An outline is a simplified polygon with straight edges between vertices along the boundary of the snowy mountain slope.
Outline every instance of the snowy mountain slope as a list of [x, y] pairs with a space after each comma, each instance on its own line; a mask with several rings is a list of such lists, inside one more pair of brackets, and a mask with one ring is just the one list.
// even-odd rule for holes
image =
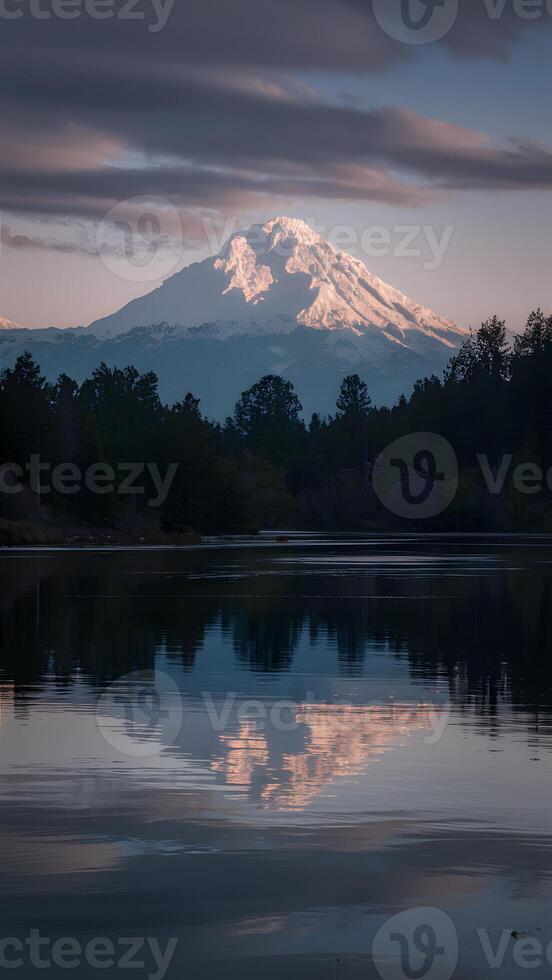
[[335, 248], [300, 220], [281, 217], [232, 235], [218, 255], [187, 267], [147, 296], [134, 300], [117, 313], [92, 323], [88, 329], [99, 336], [116, 336], [136, 327], [165, 323], [193, 336], [200, 330], [222, 339], [241, 334], [250, 335], [288, 333], [300, 326], [316, 330], [344, 331], [357, 336], [371, 335], [373, 340], [380, 334], [390, 343], [421, 351], [427, 350], [427, 341], [452, 349], [459, 346], [467, 332], [414, 302], [370, 273], [361, 261]]
[[163, 324], [153, 328], [138, 328], [113, 338], [98, 338], [88, 331], [5, 331], [0, 337], [0, 369], [13, 363], [17, 355], [27, 349], [32, 351], [47, 378], [54, 382], [62, 371], [81, 383], [103, 361], [111, 367], [133, 365], [141, 372], [153, 370], [159, 378], [159, 389], [162, 400], [169, 404], [182, 399], [188, 390], [201, 399], [201, 410], [210, 417], [222, 420], [229, 415], [242, 392], [268, 373], [280, 374], [293, 382], [307, 418], [314, 410], [326, 414], [334, 411], [340, 383], [347, 374], [357, 371], [366, 382], [375, 404], [391, 404], [403, 393], [408, 393], [416, 378], [442, 372], [450, 355], [448, 348], [421, 354], [379, 338], [376, 349], [369, 338], [346, 331], [314, 330], [300, 326], [287, 333], [264, 335], [241, 334], [224, 340], [206, 334], [193, 336]]
[[22, 329], [21, 325], [11, 320], [4, 317], [0, 316], [0, 330]]
[[210, 417], [222, 419], [231, 412], [240, 394], [268, 372], [284, 376], [294, 383], [306, 415], [315, 410], [325, 414], [334, 411], [339, 386], [344, 376], [355, 371], [365, 379], [375, 403], [389, 405], [409, 390], [417, 378], [440, 373], [468, 333], [419, 305], [369, 273], [362, 262], [334, 248], [300, 220], [278, 218], [233, 235], [218, 255], [190, 266], [168, 279], [159, 289], [126, 305], [122, 310], [87, 327], [68, 330], [1, 330], [0, 335], [0, 368], [11, 364], [25, 348], [33, 353], [48, 379], [54, 381], [62, 371], [81, 382], [103, 361], [110, 366], [134, 365], [140, 371], [155, 370], [162, 399], [169, 403], [181, 399], [189, 390], [201, 399], [201, 409]]

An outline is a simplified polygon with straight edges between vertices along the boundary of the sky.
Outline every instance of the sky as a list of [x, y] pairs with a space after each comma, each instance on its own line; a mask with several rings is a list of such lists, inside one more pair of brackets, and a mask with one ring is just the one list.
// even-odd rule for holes
[[552, 1], [540, 0], [81, 0], [0, 0], [0, 109], [3, 129], [0, 144], [0, 314], [29, 327], [85, 325], [152, 289], [181, 267], [215, 252], [231, 232], [279, 214], [301, 217], [340, 247], [360, 257], [374, 273], [423, 304], [467, 327], [497, 313], [518, 330], [533, 307], [550, 310], [552, 126], [548, 95], [552, 89]]

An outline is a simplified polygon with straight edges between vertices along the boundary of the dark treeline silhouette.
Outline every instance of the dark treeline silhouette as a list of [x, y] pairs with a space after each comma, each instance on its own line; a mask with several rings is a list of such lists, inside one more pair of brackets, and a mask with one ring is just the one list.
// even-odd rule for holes
[[[296, 527], [325, 530], [357, 530], [398, 526], [401, 520], [387, 512], [370, 488], [371, 465], [385, 447], [400, 436], [416, 432], [435, 432], [450, 441], [457, 455], [460, 469], [459, 489], [453, 504], [435, 519], [411, 526], [429, 529], [465, 529], [552, 528], [551, 494], [544, 477], [552, 462], [552, 321], [539, 310], [531, 313], [524, 332], [509, 343], [504, 323], [495, 317], [484, 323], [452, 358], [442, 378], [432, 377], [418, 381], [409, 399], [404, 396], [391, 408], [373, 406], [366, 384], [355, 373], [345, 377], [336, 396], [336, 414], [323, 419], [315, 413], [307, 423], [291, 382], [269, 374], [241, 395], [232, 415], [223, 425], [206, 419], [191, 392], [169, 408], [160, 402], [156, 374], [101, 366], [80, 385], [62, 374], [55, 385], [47, 382], [29, 352], [0, 375], [0, 461], [24, 467], [33, 455], [53, 467], [60, 463], [74, 463], [81, 473], [101, 461], [116, 469], [115, 485], [110, 492], [94, 493], [83, 483], [74, 494], [51, 493], [39, 496], [28, 488], [17, 494], [0, 493], [0, 519], [55, 522], [59, 527], [97, 527], [135, 530], [157, 527], [170, 534], [192, 529], [200, 533], [254, 531], [260, 528]], [[124, 463], [154, 463], [163, 475], [171, 464], [179, 464], [168, 495], [157, 507], [147, 505], [157, 494], [148, 468], [137, 482], [143, 494], [123, 494], [119, 491], [126, 474], [117, 469]], [[510, 477], [519, 464], [532, 464], [544, 473], [531, 492], [518, 492]], [[507, 473], [502, 492], [489, 493], [484, 474], [493, 479]], [[487, 458], [487, 470], [482, 470], [480, 456]]]

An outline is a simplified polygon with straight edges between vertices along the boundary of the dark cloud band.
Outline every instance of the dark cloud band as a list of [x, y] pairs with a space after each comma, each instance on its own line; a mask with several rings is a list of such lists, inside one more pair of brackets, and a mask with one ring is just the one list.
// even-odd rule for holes
[[[230, 5], [219, 0], [174, 3], [165, 29], [150, 33], [144, 20], [78, 18], [71, 20], [30, 17], [29, 0], [2, 0], [11, 11], [23, 11], [25, 16], [3, 20], [0, 35], [0, 105], [5, 133], [0, 152], [0, 207], [14, 213], [100, 218], [117, 202], [136, 195], [162, 194], [182, 208], [240, 209], [271, 197], [370, 200], [410, 207], [447, 192], [469, 189], [549, 189], [552, 185], [552, 150], [526, 141], [496, 146], [481, 134], [396, 109], [368, 111], [324, 102], [289, 72], [296, 68], [382, 72], [397, 60], [415, 56], [415, 49], [398, 43], [377, 25], [369, 3], [351, 0], [237, 0]], [[521, 30], [547, 28], [551, 19], [525, 20], [516, 15], [513, 0], [463, 0], [452, 28], [440, 42], [459, 55], [503, 56]], [[46, 10], [50, 0], [36, 0]]]

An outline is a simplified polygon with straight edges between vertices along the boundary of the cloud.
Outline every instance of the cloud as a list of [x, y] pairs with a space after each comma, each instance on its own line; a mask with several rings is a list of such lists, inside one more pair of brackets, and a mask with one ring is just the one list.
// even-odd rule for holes
[[[97, 222], [119, 202], [138, 196], [158, 195], [178, 207], [190, 238], [199, 232], [200, 212], [210, 208], [226, 215], [274, 201], [318, 198], [369, 201], [412, 207], [452, 192], [551, 188], [552, 184], [552, 149], [520, 139], [496, 145], [486, 135], [395, 108], [366, 111], [350, 103], [329, 103], [293, 74], [295, 69], [382, 72], [398, 61], [418, 57], [414, 46], [400, 45], [379, 28], [366, 0], [273, 0], [206, 0], [194, 5], [175, 3], [166, 30], [151, 34], [145, 22], [130, 20], [37, 20], [30, 16], [4, 22], [0, 36], [0, 99], [4, 136], [0, 151], [0, 208], [14, 214], [81, 218]], [[506, 0], [499, 20], [488, 15], [500, 0], [462, 0], [455, 26], [440, 43], [460, 57], [503, 57], [523, 30], [545, 29], [551, 19], [528, 21], [514, 16], [511, 0]], [[142, 10], [152, 12], [151, 0], [142, 0]]]
[[[165, 28], [157, 33], [148, 31], [157, 17], [151, 0], [136, 0], [133, 20], [123, 16], [123, 0], [114, 0], [113, 18], [101, 21], [88, 16], [84, 0], [80, 5], [81, 16], [74, 19], [37, 19], [30, 14], [29, 0], [13, 0], [7, 5], [24, 13], [19, 19], [4, 20], [0, 47], [6, 55], [28, 51], [28, 62], [37, 58], [54, 64], [54, 59], [78, 62], [81, 58], [92, 57], [99, 63], [112, 58], [124, 63], [192, 65], [283, 69], [381, 71], [400, 60], [417, 57], [416, 46], [398, 43], [383, 30], [374, 16], [371, 0], [235, 0], [230, 4], [215, 0], [206, 0], [193, 4], [174, 2]], [[438, 43], [461, 57], [506, 57], [517, 38], [527, 31], [544, 32], [551, 28], [544, 2], [529, 10], [529, 16], [519, 16], [520, 0], [459, 0], [457, 16], [451, 18], [451, 28]], [[42, 0], [41, 6], [47, 11], [52, 0]]]
[[[99, 108], [109, 88], [96, 87], [92, 110], [80, 110], [83, 138], [87, 147], [95, 120], [104, 124], [97, 145], [118, 148], [118, 159], [85, 168], [86, 152], [80, 153], [71, 104], [63, 109], [71, 126], [72, 154], [63, 166], [54, 167], [57, 160], [48, 147], [44, 160], [38, 150], [30, 167], [0, 166], [0, 208], [13, 213], [73, 216], [99, 220], [119, 202], [139, 196], [158, 195], [182, 209], [218, 209], [225, 213], [260, 205], [268, 199], [324, 198], [378, 202], [413, 207], [451, 191], [480, 190], [548, 189], [552, 187], [552, 150], [544, 145], [518, 140], [496, 146], [485, 134], [395, 108], [370, 111], [284, 96], [277, 90], [261, 91], [182, 76], [168, 87], [166, 78], [154, 85], [147, 79], [136, 79], [136, 95], [142, 107], [138, 113], [130, 110], [125, 85], [113, 93], [108, 114]], [[40, 125], [59, 109], [43, 94]], [[140, 97], [147, 93], [151, 112], [145, 112]], [[105, 131], [109, 122], [114, 131], [112, 140]], [[61, 128], [60, 146], [65, 145], [65, 130]]]
[[70, 241], [63, 241], [58, 238], [51, 237], [45, 238], [31, 237], [21, 234], [12, 235], [11, 226], [3, 223], [0, 227], [0, 242], [2, 246], [15, 249], [47, 250], [51, 250], [64, 253], [84, 252], [88, 254], [93, 254], [91, 249], [86, 247], [86, 244], [81, 240], [80, 242]]

